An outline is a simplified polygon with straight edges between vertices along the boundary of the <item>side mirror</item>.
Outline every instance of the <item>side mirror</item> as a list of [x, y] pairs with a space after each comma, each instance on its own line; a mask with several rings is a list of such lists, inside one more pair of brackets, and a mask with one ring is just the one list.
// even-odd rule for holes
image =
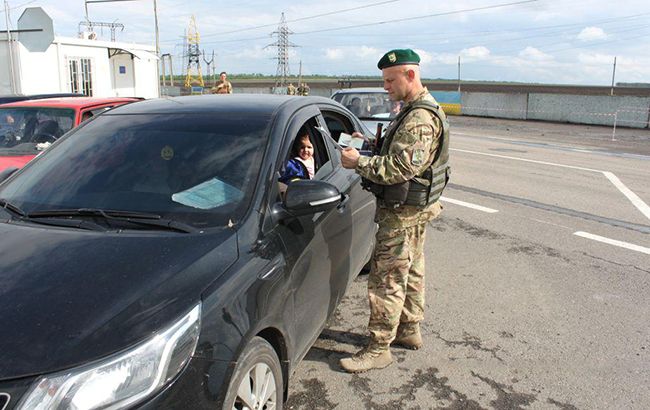
[[20, 169], [16, 167], [10, 167], [5, 169], [0, 172], [0, 183], [4, 182], [7, 179], [17, 171]]
[[291, 217], [307, 215], [332, 209], [339, 205], [342, 199], [341, 194], [336, 187], [329, 183], [323, 181], [313, 180], [299, 180], [291, 183], [288, 187], [282, 204], [275, 204], [273, 211], [277, 219], [282, 220]]

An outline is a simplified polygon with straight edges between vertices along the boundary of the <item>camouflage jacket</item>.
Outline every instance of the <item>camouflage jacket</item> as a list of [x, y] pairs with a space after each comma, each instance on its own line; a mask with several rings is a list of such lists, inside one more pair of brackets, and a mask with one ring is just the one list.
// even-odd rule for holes
[[[358, 174], [378, 184], [390, 185], [403, 182], [423, 173], [426, 168], [433, 162], [443, 128], [441, 120], [427, 109], [419, 108], [408, 113], [406, 117], [394, 134], [390, 144], [385, 144], [380, 155], [360, 158], [356, 170]], [[383, 226], [391, 226], [396, 228], [412, 226], [428, 222], [439, 215], [442, 208], [438, 201], [423, 208], [404, 205], [397, 208], [385, 207], [379, 199], [375, 221]], [[401, 110], [409, 109], [413, 102], [425, 100], [437, 103], [425, 87], [422, 92], [412, 101], [404, 105]]]
[[219, 81], [215, 87], [214, 88], [214, 92], [212, 93], [221, 94], [228, 94], [232, 93], [232, 86], [230, 82], [226, 80], [227, 81]]

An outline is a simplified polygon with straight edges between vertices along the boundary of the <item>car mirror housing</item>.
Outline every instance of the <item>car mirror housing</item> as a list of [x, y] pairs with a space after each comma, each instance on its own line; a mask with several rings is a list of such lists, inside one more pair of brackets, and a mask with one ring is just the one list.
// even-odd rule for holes
[[341, 194], [336, 187], [329, 183], [324, 181], [312, 180], [299, 180], [291, 183], [288, 187], [281, 206], [281, 210], [274, 206], [276, 217], [281, 220], [290, 217], [300, 216], [312, 214], [329, 210], [337, 206], [342, 200]]

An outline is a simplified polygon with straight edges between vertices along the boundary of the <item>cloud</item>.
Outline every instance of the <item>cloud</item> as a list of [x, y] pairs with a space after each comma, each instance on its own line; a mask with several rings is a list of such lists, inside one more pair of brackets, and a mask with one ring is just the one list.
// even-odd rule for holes
[[344, 57], [344, 50], [343, 50], [339, 48], [327, 48], [325, 51], [325, 55], [326, 59], [331, 60], [342, 60]]
[[245, 49], [240, 49], [236, 52], [230, 55], [231, 58], [252, 60], [267, 59], [275, 55], [276, 51], [269, 47], [269, 48], [258, 46], [253, 47]]
[[341, 46], [343, 47], [329, 48], [324, 49], [326, 60], [334, 60], [338, 61], [346, 59], [350, 60], [357, 59], [362, 61], [367, 60], [373, 61], [378, 60], [382, 56], [383, 52], [378, 49], [373, 47], [363, 46], [358, 47], [356, 46]]
[[591, 65], [609, 65], [613, 63], [614, 56], [600, 53], [579, 53], [578, 60], [580, 64]]
[[550, 55], [543, 52], [535, 47], [527, 46], [526, 48], [519, 52], [519, 56], [525, 59], [537, 61], [549, 61], [554, 59], [554, 57]]
[[362, 58], [375, 58], [376, 56], [377, 61], [383, 55], [381, 51], [376, 48], [372, 47], [365, 46], [361, 46], [361, 48], [357, 51], [358, 55]]
[[428, 52], [424, 50], [418, 49], [413, 50], [419, 55], [421, 60], [420, 60], [422, 64], [427, 64], [431, 63], [434, 59], [432, 55]]
[[577, 38], [582, 41], [592, 41], [597, 40], [604, 39], [608, 37], [606, 33], [601, 28], [597, 27], [586, 27], [578, 34]]
[[489, 58], [490, 54], [490, 50], [483, 46], [477, 46], [461, 50], [460, 54], [467, 59], [472, 60], [483, 60]]

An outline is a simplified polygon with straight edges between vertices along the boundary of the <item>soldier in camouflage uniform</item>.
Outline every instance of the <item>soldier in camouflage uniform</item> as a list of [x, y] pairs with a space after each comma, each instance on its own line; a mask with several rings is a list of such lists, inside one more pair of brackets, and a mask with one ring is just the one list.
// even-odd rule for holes
[[287, 85], [287, 95], [296, 95], [296, 88], [292, 83], [289, 83], [288, 87]]
[[218, 83], [211, 89], [211, 93], [214, 94], [232, 94], [232, 85], [227, 79], [227, 73], [225, 72], [221, 72], [220, 75], [220, 79]]
[[310, 88], [304, 81], [302, 84], [302, 90], [301, 95], [304, 96], [309, 96]]
[[[389, 206], [378, 198], [375, 221], [379, 224], [368, 283], [370, 314], [368, 328], [371, 338], [369, 345], [351, 357], [342, 359], [341, 366], [348, 372], [360, 372], [375, 368], [383, 368], [393, 363], [389, 347], [391, 343], [415, 350], [422, 346], [419, 324], [423, 319], [424, 306], [425, 274], [423, 248], [427, 223], [438, 216], [443, 208], [438, 201], [422, 207], [407, 205]], [[392, 123], [385, 135], [393, 137], [385, 141], [380, 154], [372, 157], [361, 157], [353, 147], [342, 151], [342, 165], [346, 168], [355, 169], [359, 175], [377, 184], [388, 185], [402, 183], [422, 174], [433, 162], [443, 131], [447, 124], [443, 113], [442, 118], [423, 108], [410, 109], [413, 103], [425, 100], [436, 102], [421, 82], [419, 72], [419, 56], [411, 50], [392, 50], [379, 61], [378, 66], [382, 71], [384, 86], [393, 101], [403, 101], [405, 116], [396, 129], [391, 131], [396, 124]]]

